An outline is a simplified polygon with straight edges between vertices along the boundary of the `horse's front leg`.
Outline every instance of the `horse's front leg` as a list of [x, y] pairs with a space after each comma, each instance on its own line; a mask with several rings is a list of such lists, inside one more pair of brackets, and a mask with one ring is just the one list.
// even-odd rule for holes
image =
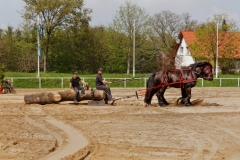
[[169, 104], [164, 97], [165, 89], [166, 91], [167, 86], [162, 86], [164, 87], [161, 87], [156, 95], [157, 96], [159, 105], [163, 107], [169, 105]]
[[187, 87], [189, 88], [185, 88], [186, 92], [186, 96], [187, 95], [185, 99], [185, 106], [190, 106], [193, 104], [190, 102], [191, 96], [191, 87]]

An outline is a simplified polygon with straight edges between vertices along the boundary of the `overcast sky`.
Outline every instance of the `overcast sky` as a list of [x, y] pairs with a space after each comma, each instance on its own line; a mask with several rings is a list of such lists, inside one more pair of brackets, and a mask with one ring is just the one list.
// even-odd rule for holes
[[[131, 0], [130, 2], [146, 9], [146, 10], [151, 16], [164, 10], [168, 10], [174, 13], [181, 14], [184, 12], [190, 13], [192, 19], [196, 19], [200, 22], [204, 22], [208, 17], [212, 17], [212, 15], [219, 13], [228, 13], [229, 17], [237, 21], [238, 27], [240, 27], [240, 0]], [[93, 11], [91, 15], [92, 20], [89, 24], [93, 26], [98, 25], [107, 25], [112, 22], [113, 18], [120, 6], [120, 5], [125, 3], [125, 0], [85, 0], [85, 8], [91, 8]], [[19, 12], [24, 9], [24, 2], [21, 0], [0, 0], [0, 28], [5, 29], [9, 25], [14, 26], [12, 27], [17, 28], [23, 21]]]

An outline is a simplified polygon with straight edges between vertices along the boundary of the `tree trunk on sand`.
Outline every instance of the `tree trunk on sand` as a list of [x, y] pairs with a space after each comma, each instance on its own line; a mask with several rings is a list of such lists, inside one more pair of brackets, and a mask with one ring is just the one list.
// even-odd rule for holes
[[[52, 92], [36, 93], [27, 94], [24, 96], [24, 100], [26, 104], [48, 104], [55, 103], [63, 101], [74, 101], [74, 99], [75, 91], [73, 91], [69, 89], [70, 90], [64, 90]], [[81, 95], [81, 91], [79, 89], [79, 92], [78, 101], [89, 100], [102, 100], [106, 98], [106, 94], [104, 91], [95, 89], [96, 90], [86, 90], [84, 96]]]
[[45, 93], [40, 93], [26, 94], [24, 97], [24, 99], [25, 103], [30, 104], [34, 103], [41, 104], [49, 104], [59, 102], [61, 99], [61, 95], [57, 92], [43, 92]]

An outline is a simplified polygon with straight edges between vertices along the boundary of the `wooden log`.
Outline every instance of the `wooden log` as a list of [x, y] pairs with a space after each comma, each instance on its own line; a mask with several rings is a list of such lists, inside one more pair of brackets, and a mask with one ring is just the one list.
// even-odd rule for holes
[[44, 92], [42, 93], [35, 93], [25, 94], [24, 99], [25, 103], [30, 104], [49, 104], [59, 102], [61, 99], [61, 95], [57, 92]]
[[[34, 103], [37, 104], [47, 104], [59, 102], [64, 101], [74, 101], [74, 99], [75, 91], [73, 91], [69, 89], [70, 90], [63, 90], [52, 92], [37, 93], [27, 94], [24, 97], [25, 103], [30, 104]], [[106, 94], [104, 91], [95, 89], [93, 91], [89, 90], [85, 90], [85, 95], [83, 96], [81, 95], [81, 91], [79, 91], [78, 101], [89, 100], [102, 100], [106, 98]]]
[[107, 96], [105, 92], [106, 91], [96, 89], [94, 90], [93, 91], [93, 100], [102, 100], [106, 99], [106, 95]]
[[[83, 96], [81, 95], [81, 91], [79, 91], [78, 101], [89, 100], [102, 100], [106, 98], [106, 94], [103, 90], [99, 90], [95, 89], [93, 90], [93, 94], [91, 90], [85, 90], [85, 95]], [[58, 91], [58, 93], [62, 96], [61, 101], [73, 101], [74, 99], [75, 91], [69, 90], [61, 90], [63, 91]]]

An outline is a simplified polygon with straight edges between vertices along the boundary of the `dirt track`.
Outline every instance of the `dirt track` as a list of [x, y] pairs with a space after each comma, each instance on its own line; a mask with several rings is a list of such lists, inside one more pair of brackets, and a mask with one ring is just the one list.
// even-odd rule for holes
[[[41, 159], [66, 157], [63, 159], [86, 159], [90, 160], [135, 159], [214, 159], [240, 159], [240, 89], [236, 88], [194, 88], [192, 95], [193, 107], [176, 106], [175, 102], [180, 95], [180, 90], [171, 88], [167, 90], [165, 97], [171, 104], [167, 107], [158, 107], [155, 97], [153, 101], [153, 106], [149, 107], [144, 107], [142, 97], [138, 100], [134, 98], [117, 101], [115, 106], [91, 107], [86, 105], [87, 101], [83, 101], [79, 105], [75, 105], [70, 102], [62, 102], [59, 104], [43, 105], [26, 105], [23, 101], [24, 93], [45, 91], [47, 90], [17, 90], [17, 94], [13, 95], [0, 95], [0, 159]], [[112, 92], [115, 97], [134, 94], [134, 90], [130, 89], [113, 89]], [[66, 154], [61, 155], [56, 153], [65, 151]], [[75, 136], [76, 141], [73, 140]]]

